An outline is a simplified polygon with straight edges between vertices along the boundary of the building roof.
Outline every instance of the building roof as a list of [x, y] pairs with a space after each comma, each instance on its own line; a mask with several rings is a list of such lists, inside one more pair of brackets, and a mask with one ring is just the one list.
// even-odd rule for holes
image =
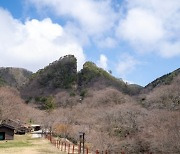
[[15, 128], [11, 125], [2, 123], [1, 125], [0, 123], [0, 127], [6, 127], [10, 129], [15, 130]]
[[40, 127], [42, 125], [36, 124], [31, 124], [31, 127], [38, 127], [36, 126]]
[[1, 124], [3, 126], [14, 129], [15, 130], [18, 132], [19, 130], [20, 132], [23, 131], [23, 132], [29, 127], [25, 126], [26, 125], [19, 120], [6, 119], [2, 121]]
[[18, 120], [6, 119], [7, 120], [3, 120], [2, 123], [3, 124], [9, 125], [15, 128], [16, 129], [17, 129], [24, 126], [25, 125], [21, 124], [23, 123]]

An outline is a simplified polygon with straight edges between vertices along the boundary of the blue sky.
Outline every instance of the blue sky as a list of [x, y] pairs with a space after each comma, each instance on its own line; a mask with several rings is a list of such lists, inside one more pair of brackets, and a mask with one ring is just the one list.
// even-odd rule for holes
[[0, 0], [0, 66], [4, 67], [11, 66], [25, 68], [34, 72], [62, 56], [69, 54], [76, 55], [78, 62], [79, 71], [85, 61], [92, 61], [106, 70], [111, 70], [113, 75], [131, 83], [139, 84], [144, 86], [155, 79], [180, 67], [180, 0], [89, 0], [12, 0]]

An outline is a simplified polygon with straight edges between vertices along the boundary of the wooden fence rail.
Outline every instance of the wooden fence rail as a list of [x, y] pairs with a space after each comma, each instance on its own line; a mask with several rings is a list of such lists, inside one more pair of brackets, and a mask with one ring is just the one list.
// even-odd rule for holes
[[[61, 151], [65, 152], [69, 154], [78, 154], [82, 153], [83, 149], [80, 149], [80, 146], [72, 144], [72, 143], [65, 141], [58, 140], [54, 138], [50, 135], [45, 135], [46, 140], [47, 139], [56, 147]], [[88, 148], [89, 147], [85, 147], [84, 152], [84, 154], [110, 154], [110, 152], [106, 150], [107, 151], [101, 151], [97, 150], [94, 152], [90, 152]], [[123, 152], [121, 152], [121, 154], [126, 154]]]

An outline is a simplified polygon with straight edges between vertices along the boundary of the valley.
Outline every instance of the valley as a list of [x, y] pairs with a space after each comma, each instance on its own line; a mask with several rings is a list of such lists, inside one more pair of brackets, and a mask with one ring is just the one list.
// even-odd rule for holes
[[0, 120], [7, 119], [18, 119], [27, 123], [39, 123], [45, 128], [52, 128], [54, 135], [68, 139], [75, 144], [78, 144], [79, 140], [78, 132], [85, 132], [86, 144], [92, 151], [98, 150], [103, 151], [108, 150], [113, 154], [117, 154], [121, 151], [125, 151], [125, 153], [143, 154], [145, 153], [162, 154], [167, 153], [178, 154], [180, 150], [180, 73], [179, 68], [173, 72], [163, 76], [143, 87], [135, 84], [129, 84], [112, 76], [112, 75], [101, 68], [97, 67], [93, 62], [86, 62], [81, 70], [77, 72], [77, 59], [72, 55], [68, 55], [52, 63], [35, 73], [23, 69], [5, 68], [0, 68]]

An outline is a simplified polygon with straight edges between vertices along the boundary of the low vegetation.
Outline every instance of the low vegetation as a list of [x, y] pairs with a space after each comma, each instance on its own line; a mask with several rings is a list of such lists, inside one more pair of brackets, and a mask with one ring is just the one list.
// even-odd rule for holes
[[46, 153], [59, 154], [65, 154], [59, 150], [55, 147], [50, 144], [48, 140], [38, 138], [34, 139], [29, 135], [20, 135], [22, 136], [15, 135], [15, 139], [10, 141], [1, 141], [0, 146], [0, 148], [1, 154], [10, 154], [14, 153], [23, 154], [27, 153], [28, 154], [35, 154], [39, 153], [42, 154]]

